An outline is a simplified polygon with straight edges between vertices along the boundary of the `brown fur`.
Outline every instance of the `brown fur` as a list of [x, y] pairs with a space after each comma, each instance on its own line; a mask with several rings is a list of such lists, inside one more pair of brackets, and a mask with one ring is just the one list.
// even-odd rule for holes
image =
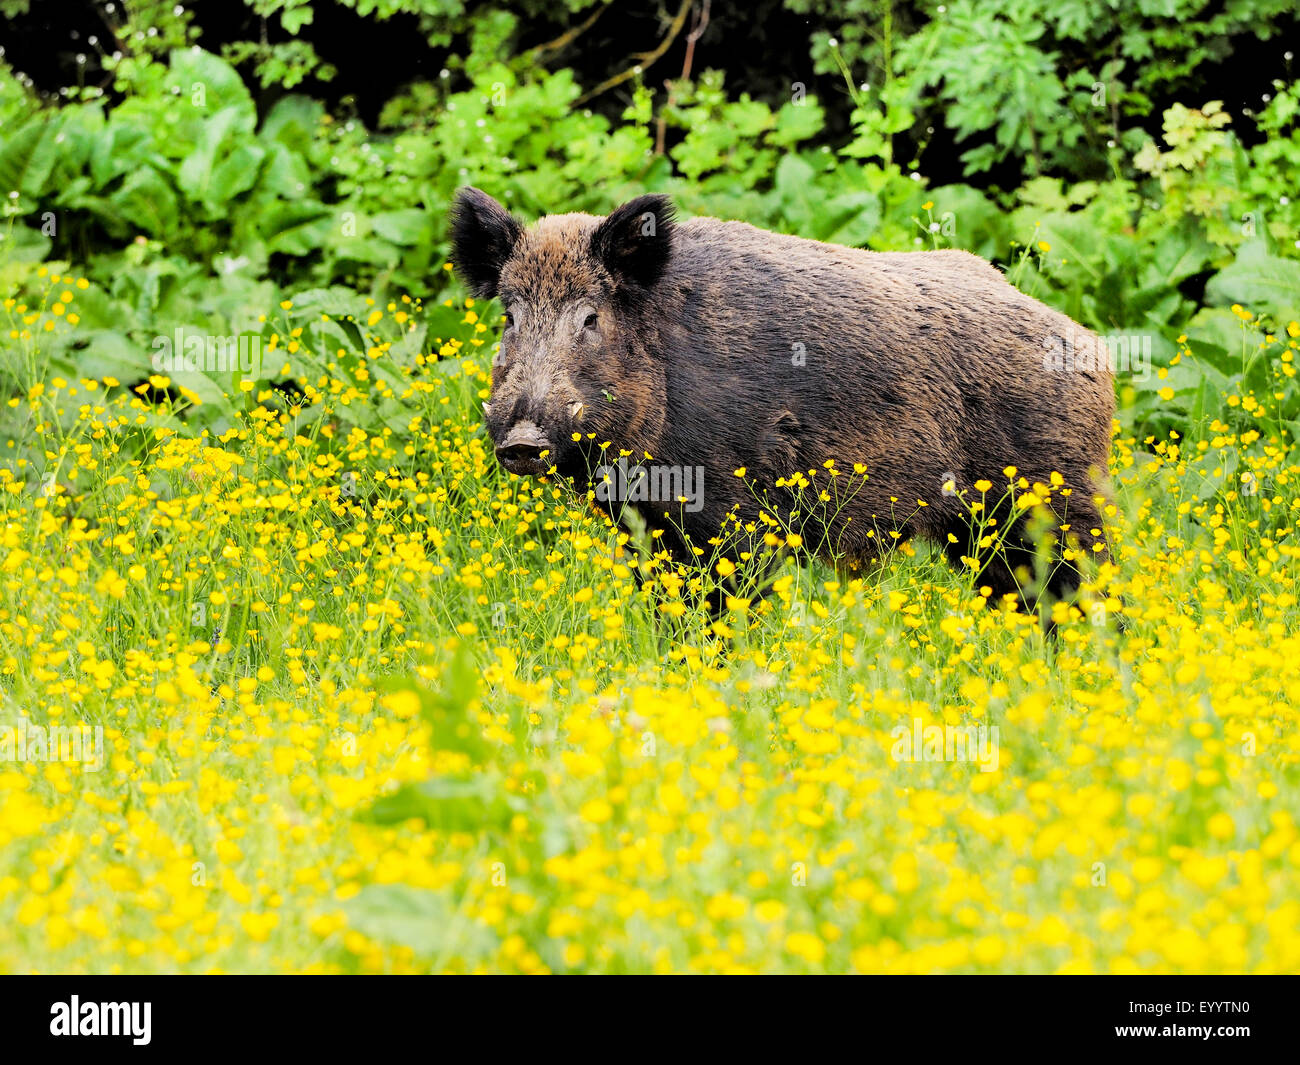
[[[705, 468], [704, 506], [697, 514], [661, 504], [639, 506], [651, 523], [668, 529], [665, 540], [683, 559], [716, 535], [730, 511], [752, 523], [763, 509], [734, 469], [765, 491], [768, 509], [830, 559], [876, 558], [891, 529], [941, 542], [953, 560], [978, 552], [970, 540], [967, 502], [942, 490], [950, 475], [969, 502], [976, 480], [993, 482], [990, 503], [1007, 488], [1003, 468], [1013, 464], [1031, 484], [1061, 473], [1071, 494], [1053, 496], [1056, 520], [1088, 552], [1105, 541], [1095, 497], [1105, 482], [1114, 393], [1103, 346], [1070, 319], [1016, 290], [991, 264], [966, 252], [875, 253], [762, 231], [743, 223], [697, 218], [676, 226], [666, 198], [643, 196], [603, 219], [579, 213], [545, 217], [525, 231], [483, 193], [463, 189], [455, 205], [454, 258], [460, 275], [482, 296], [499, 295], [514, 321], [504, 334], [485, 422], [503, 460], [520, 473], [556, 469], [581, 481], [595, 464], [627, 451], [634, 461]], [[999, 595], [1020, 589], [1035, 546], [1021, 519], [998, 557], [982, 552], [980, 582]], [[842, 472], [843, 505], [835, 518], [823, 520], [774, 483], [792, 472], [818, 470], [814, 485], [829, 481], [822, 464], [831, 457]], [[502, 447], [517, 426], [550, 446], [544, 459], [525, 445]], [[1056, 346], [1089, 364], [1081, 369], [1048, 369], [1044, 362]], [[1050, 590], [1063, 594], [1078, 582], [1075, 566], [1057, 566]], [[848, 485], [854, 463], [866, 465], [867, 480]]]

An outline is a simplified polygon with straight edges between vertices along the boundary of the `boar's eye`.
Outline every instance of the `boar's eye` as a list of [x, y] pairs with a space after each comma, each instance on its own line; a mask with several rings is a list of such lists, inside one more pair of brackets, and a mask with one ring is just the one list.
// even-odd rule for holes
[[514, 318], [511, 312], [507, 311], [504, 314], [506, 329], [514, 327]]
[[598, 324], [598, 316], [594, 311], [593, 313], [588, 314], [583, 323], [583, 329], [596, 329]]

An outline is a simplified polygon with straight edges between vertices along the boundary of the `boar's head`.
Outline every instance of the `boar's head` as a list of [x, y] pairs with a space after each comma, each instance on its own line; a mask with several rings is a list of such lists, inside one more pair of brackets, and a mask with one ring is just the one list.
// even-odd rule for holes
[[452, 208], [452, 260], [459, 276], [476, 298], [499, 298], [507, 316], [499, 353], [493, 362], [491, 400], [484, 406], [485, 422], [499, 461], [509, 472], [537, 474], [554, 467], [566, 477], [586, 474], [600, 442], [631, 441], [650, 447], [662, 417], [663, 371], [644, 350], [654, 289], [671, 259], [674, 227], [671, 202], [664, 196], [644, 195], [627, 203], [603, 219], [584, 214], [548, 215], [526, 230], [495, 200], [473, 187], [459, 190]]

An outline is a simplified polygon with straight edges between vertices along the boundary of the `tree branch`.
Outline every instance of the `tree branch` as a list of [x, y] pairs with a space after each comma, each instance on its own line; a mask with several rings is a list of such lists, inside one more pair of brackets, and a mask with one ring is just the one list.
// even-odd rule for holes
[[683, 0], [681, 7], [670, 25], [668, 33], [655, 49], [649, 52], [637, 54], [632, 57], [636, 62], [633, 66], [599, 84], [592, 90], [582, 95], [575, 101], [574, 106], [580, 105], [618, 85], [635, 77], [638, 73], [654, 63], [666, 53], [682, 30], [688, 13], [695, 0]]
[[530, 50], [530, 56], [535, 58], [548, 51], [557, 51], [572, 43], [578, 37], [589, 29], [612, 4], [613, 0], [606, 0], [595, 9], [590, 16], [577, 26], [570, 29], [553, 40], [541, 44]]
[[[681, 75], [678, 84], [689, 80], [693, 63], [695, 46], [708, 26], [711, 8], [711, 0], [703, 0], [702, 8], [695, 12], [692, 31], [687, 35], [687, 47]], [[668, 96], [657, 121], [655, 155], [664, 155], [666, 138], [666, 110], [672, 107], [676, 100], [676, 83], [666, 80], [665, 85], [668, 89]]]

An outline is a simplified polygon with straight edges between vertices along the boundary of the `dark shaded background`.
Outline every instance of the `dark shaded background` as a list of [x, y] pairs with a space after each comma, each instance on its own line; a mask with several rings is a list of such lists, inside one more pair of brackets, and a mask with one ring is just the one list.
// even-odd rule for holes
[[[835, 143], [848, 137], [851, 104], [841, 78], [814, 74], [808, 44], [815, 31], [837, 32], [838, 23], [790, 12], [780, 0], [712, 1], [708, 25], [695, 47], [693, 70], [724, 69], [729, 97], [744, 92], [777, 106], [788, 99], [792, 82], [801, 81], [827, 105], [826, 140]], [[434, 79], [453, 57], [468, 50], [468, 41], [455, 41], [450, 49], [430, 48], [414, 15], [397, 15], [385, 20], [362, 16], [333, 0], [315, 0], [315, 19], [299, 33], [339, 73], [330, 81], [309, 78], [294, 89], [324, 101], [333, 111], [350, 110], [373, 128], [385, 103], [408, 82]], [[67, 84], [98, 84], [111, 93], [111, 79], [87, 39], [96, 34], [103, 49], [113, 51], [112, 32], [102, 16], [103, 0], [34, 0], [31, 10], [0, 24], [0, 41], [12, 66], [29, 76], [40, 91], [51, 95]], [[1232, 114], [1234, 132], [1247, 147], [1262, 139], [1247, 118], [1272, 88], [1277, 64], [1260, 60], [1259, 46], [1235, 49], [1227, 41], [1186, 79], [1168, 83], [1147, 117], [1134, 123], [1156, 137], [1164, 109], [1178, 100], [1221, 99]], [[655, 47], [676, 4], [633, 8], [615, 3], [571, 45], [547, 53], [547, 66], [572, 68], [586, 90], [633, 65], [635, 55]], [[903, 134], [896, 148], [904, 160], [921, 144], [920, 168], [934, 184], [967, 181], [981, 187], [1012, 188], [1027, 176], [1020, 160], [1012, 158], [973, 178], [964, 176], [958, 156], [981, 142], [977, 136], [956, 145], [951, 131], [937, 123], [932, 134]], [[231, 42], [267, 37], [272, 43], [291, 39], [274, 18], [267, 25], [239, 0], [191, 0], [187, 4], [206, 50], [217, 52]], [[588, 16], [557, 8], [526, 21], [514, 48], [519, 53], [554, 39]], [[688, 45], [683, 31], [645, 77], [657, 89], [665, 79], [680, 77]], [[616, 121], [630, 98], [627, 83], [598, 96], [588, 105]], [[249, 69], [243, 71], [263, 113], [285, 92], [277, 86], [260, 90]], [[1270, 54], [1300, 45], [1300, 7], [1297, 3], [1294, 32], [1273, 38], [1267, 45]], [[914, 5], [899, 3], [894, 11], [897, 25], [910, 25], [925, 17]], [[1095, 57], [1072, 54], [1079, 42], [1064, 40], [1053, 45], [1072, 67]], [[463, 88], [464, 79], [453, 74], [452, 88]], [[470, 10], [501, 6], [470, 3]], [[79, 52], [87, 57], [83, 68], [76, 62]]]

